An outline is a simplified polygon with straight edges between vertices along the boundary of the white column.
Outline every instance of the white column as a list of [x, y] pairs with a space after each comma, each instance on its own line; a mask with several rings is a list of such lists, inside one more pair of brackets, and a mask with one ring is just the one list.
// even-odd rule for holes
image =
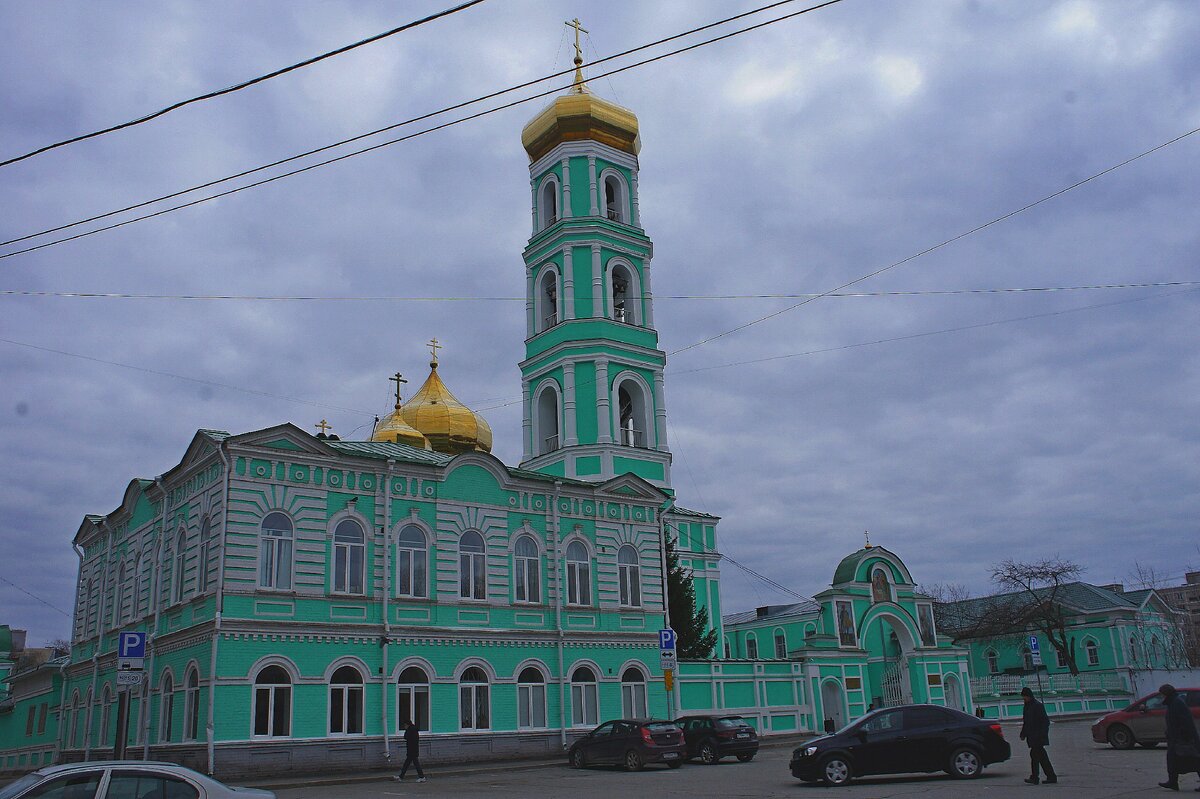
[[665, 386], [662, 371], [656, 371], [654, 377], [655, 420], [657, 444], [655, 449], [665, 452], [669, 452], [666, 423], [667, 417], [665, 405]]
[[568, 157], [561, 160], [562, 176], [563, 207], [560, 216], [565, 219], [572, 217], [571, 191], [569, 161]]
[[594, 244], [592, 248], [592, 279], [593, 301], [593, 317], [600, 318], [605, 317], [603, 284], [601, 264], [601, 252], [600, 245]]
[[611, 443], [611, 418], [609, 392], [608, 365], [608, 360], [597, 359], [596, 364], [596, 387], [597, 407], [598, 443]]
[[535, 333], [534, 296], [535, 288], [534, 271], [532, 267], [527, 267], [527, 300], [526, 305], [527, 327], [527, 338], [531, 338]]
[[643, 295], [644, 297], [644, 326], [654, 328], [653, 300], [650, 261], [648, 258], [643, 261], [642, 268]]
[[561, 320], [575, 319], [575, 300], [573, 258], [573, 248], [566, 245], [563, 249], [563, 292]]
[[599, 215], [599, 210], [597, 188], [597, 182], [596, 161], [594, 155], [588, 155], [589, 173], [590, 215], [595, 216]]
[[523, 437], [523, 461], [529, 460], [532, 456], [532, 409], [530, 393], [530, 382], [523, 379], [522, 384], [523, 396], [522, 400], [523, 410], [522, 439]]
[[632, 170], [631, 203], [632, 225], [640, 227], [640, 216], [638, 200], [638, 174], [636, 170]]
[[538, 233], [537, 189], [535, 180], [531, 178], [530, 182], [531, 192], [531, 235]]
[[564, 446], [574, 446], [578, 444], [576, 417], [575, 366], [575, 362], [569, 362], [564, 365], [564, 425], [565, 437]]

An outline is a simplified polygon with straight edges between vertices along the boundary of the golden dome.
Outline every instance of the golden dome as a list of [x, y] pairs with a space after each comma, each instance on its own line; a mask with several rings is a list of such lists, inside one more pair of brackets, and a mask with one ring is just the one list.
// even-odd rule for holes
[[433, 450], [450, 454], [474, 451], [490, 452], [492, 444], [492, 431], [485, 420], [465, 406], [452, 394], [439, 377], [436, 358], [430, 363], [431, 372], [426, 381], [400, 411], [404, 421], [427, 438]]
[[402, 406], [400, 394], [400, 387], [405, 381], [399, 372], [389, 379], [396, 383], [396, 401], [394, 411], [382, 420], [378, 421], [371, 436], [371, 441], [387, 442], [405, 444], [416, 448], [428, 450], [432, 448], [430, 443], [422, 433], [409, 425], [403, 418]]
[[640, 152], [640, 141], [637, 118], [632, 111], [596, 96], [584, 89], [557, 98], [523, 128], [522, 142], [531, 162], [538, 160], [562, 141], [593, 140], [634, 155]]

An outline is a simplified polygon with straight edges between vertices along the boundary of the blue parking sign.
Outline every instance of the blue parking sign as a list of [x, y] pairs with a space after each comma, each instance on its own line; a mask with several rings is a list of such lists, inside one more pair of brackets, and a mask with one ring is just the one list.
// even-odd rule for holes
[[676, 647], [676, 642], [677, 636], [674, 630], [669, 628], [659, 630], [660, 650], [674, 650]]
[[1029, 638], [1029, 647], [1031, 653], [1038, 653], [1040, 650], [1039, 642], [1036, 635], [1030, 635]]
[[144, 658], [146, 646], [146, 632], [122, 632], [119, 637], [118, 644], [118, 658]]

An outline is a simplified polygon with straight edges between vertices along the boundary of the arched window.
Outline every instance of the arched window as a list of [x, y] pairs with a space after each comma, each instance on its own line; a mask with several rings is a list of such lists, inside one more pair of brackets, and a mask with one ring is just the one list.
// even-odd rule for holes
[[196, 592], [202, 594], [208, 592], [209, 582], [209, 566], [211, 524], [209, 516], [205, 515], [201, 520], [200, 531], [200, 544], [198, 561], [197, 565]]
[[541, 601], [540, 584], [540, 567], [539, 550], [533, 538], [527, 534], [518, 538], [514, 547], [515, 597], [516, 601], [536, 603]]
[[985, 652], [985, 656], [987, 667], [988, 674], [995, 674], [999, 673], [998, 660], [998, 653], [993, 649], [989, 649]]
[[546, 384], [539, 392], [537, 396], [537, 409], [536, 413], [537, 427], [535, 433], [535, 447], [537, 454], [543, 454], [555, 451], [561, 446], [559, 426], [559, 411], [558, 390], [551, 384]]
[[647, 447], [649, 425], [648, 402], [641, 385], [633, 380], [625, 380], [620, 383], [617, 391], [618, 423], [618, 443], [630, 447]]
[[1131, 662], [1136, 664], [1139, 660], [1139, 651], [1135, 637], [1131, 636], [1129, 640], [1129, 657]]
[[592, 727], [598, 723], [598, 693], [597, 676], [591, 668], [584, 666], [579, 666], [573, 672], [571, 678], [571, 691], [572, 725]]
[[546, 716], [546, 690], [545, 679], [541, 672], [535, 667], [528, 667], [522, 670], [518, 678], [518, 727], [522, 729], [540, 729], [547, 727]]
[[611, 318], [616, 321], [632, 325], [640, 324], [639, 306], [640, 298], [636, 290], [637, 282], [635, 275], [627, 265], [618, 262], [610, 267], [610, 286]]
[[752, 633], [747, 635], [746, 642], [747, 659], [758, 659], [758, 653], [757, 640], [755, 635]]
[[408, 525], [401, 530], [397, 538], [397, 567], [396, 586], [398, 595], [408, 597], [428, 597], [428, 556], [426, 536], [417, 525]]
[[429, 677], [420, 667], [410, 666], [401, 671], [398, 681], [397, 722], [397, 730], [402, 730], [404, 721], [411, 721], [419, 731], [428, 731], [430, 727], [430, 704]]
[[354, 735], [363, 733], [364, 688], [362, 675], [354, 666], [345, 665], [337, 669], [333, 674], [330, 681], [329, 724], [329, 735]]
[[[102, 693], [100, 728], [98, 743], [99, 747], [105, 747], [109, 745], [110, 730], [113, 705], [113, 697], [111, 686], [106, 684]], [[31, 705], [30, 712], [30, 721], [27, 727], [27, 735], [32, 733], [33, 708]]]
[[333, 591], [337, 593], [364, 594], [365, 550], [365, 536], [362, 526], [354, 519], [345, 519], [336, 526], [334, 534], [334, 578]]
[[1148, 665], [1153, 669], [1161, 665], [1163, 658], [1163, 651], [1162, 646], [1157, 636], [1152, 636], [1150, 641], [1148, 657], [1149, 661]]
[[611, 173], [606, 175], [603, 182], [604, 186], [606, 216], [610, 220], [624, 223], [628, 223], [628, 203], [625, 195], [624, 184], [617, 175]]
[[618, 553], [619, 589], [620, 605], [630, 607], [641, 607], [641, 581], [639, 560], [637, 550], [631, 545], [623, 545]]
[[785, 633], [782, 631], [776, 631], [774, 638], [775, 648], [775, 657], [778, 659], [787, 659], [788, 655], [788, 651]]
[[124, 602], [124, 590], [127, 577], [126, 565], [123, 561], [118, 568], [116, 583], [114, 589], [114, 593], [113, 606], [111, 616], [111, 627], [117, 627], [121, 625], [124, 620], [124, 615], [122, 611], [122, 607]]
[[726, 640], [723, 647], [724, 657], [725, 660], [731, 659], [731, 649], [730, 644], [728, 640]]
[[163, 675], [160, 690], [160, 711], [159, 742], [168, 743], [173, 740], [174, 682], [169, 672]]
[[490, 703], [488, 677], [479, 667], [470, 667], [464, 671], [460, 679], [460, 710], [461, 730], [490, 730]]
[[1084, 648], [1087, 665], [1093, 667], [1099, 665], [1099, 649], [1096, 641], [1092, 639], [1087, 639], [1084, 644]]
[[567, 599], [569, 605], [591, 605], [591, 595], [590, 560], [588, 550], [583, 543], [577, 540], [570, 543], [566, 550], [566, 565], [568, 594]]
[[80, 703], [80, 697], [78, 691], [76, 690], [66, 712], [65, 721], [65, 725], [67, 732], [66, 738], [69, 748], [76, 748], [78, 745], [78, 722]]
[[872, 602], [887, 602], [892, 600], [892, 595], [890, 582], [887, 571], [881, 567], [876, 567], [871, 573]]
[[291, 721], [292, 689], [288, 673], [279, 665], [271, 665], [261, 670], [255, 680], [253, 716], [253, 734], [257, 737], [290, 737]]
[[484, 540], [478, 532], [468, 531], [461, 536], [460, 543], [460, 598], [486, 600], [486, 572]]
[[185, 676], [184, 731], [184, 741], [195, 741], [199, 739], [198, 735], [200, 712], [200, 696], [198, 674], [196, 668], [190, 668]]
[[141, 602], [142, 573], [144, 560], [140, 553], [135, 560], [132, 573], [133, 581], [130, 603], [131, 607], [129, 618], [133, 620], [140, 618]]
[[289, 590], [292, 584], [292, 562], [293, 528], [291, 519], [282, 512], [275, 511], [267, 514], [262, 523], [259, 581], [260, 587]]
[[644, 718], [648, 717], [646, 681], [645, 675], [638, 668], [630, 667], [623, 672], [621, 679], [622, 697], [622, 711], [625, 718]]
[[1020, 653], [1022, 660], [1023, 669], [1027, 671], [1033, 671], [1035, 668], [1034, 660], [1030, 649], [1028, 645], [1022, 645], [1020, 649]]
[[559, 321], [559, 284], [557, 271], [552, 267], [544, 269], [538, 283], [536, 318], [539, 324], [538, 331], [543, 331], [555, 326]]
[[539, 230], [543, 230], [558, 221], [558, 184], [556, 178], [548, 178], [542, 185], [539, 195], [538, 207], [539, 219]]
[[184, 584], [186, 569], [186, 558], [187, 538], [185, 529], [180, 529], [177, 535], [175, 543], [174, 564], [172, 583], [172, 602], [180, 602], [184, 597]]

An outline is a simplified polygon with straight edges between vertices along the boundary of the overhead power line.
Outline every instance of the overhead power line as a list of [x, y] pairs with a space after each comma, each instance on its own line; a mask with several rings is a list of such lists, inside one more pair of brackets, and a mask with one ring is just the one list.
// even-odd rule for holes
[[0, 580], [12, 587], [44, 605], [70, 618], [71, 614], [67, 611], [55, 605], [6, 578], [0, 575]]
[[719, 555], [722, 561], [726, 561], [748, 574], [763, 582], [779, 592], [797, 599], [801, 601], [814, 602], [812, 598], [799, 593], [771, 579], [735, 560], [731, 557], [723, 553]]
[[[0, 259], [7, 258], [57, 245], [170, 213], [274, 182], [479, 118], [563, 91], [575, 84], [568, 83], [513, 101], [373, 145], [194, 200], [66, 237], [2, 254]], [[70, 223], [0, 242], [0, 246], [5, 246], [114, 216], [161, 202], [259, 172], [417, 122], [422, 121], [558, 77], [575, 72], [568, 69], [366, 133], [258, 167], [146, 201]], [[589, 79], [594, 80], [633, 69], [703, 47], [838, 3], [843, 0], [829, 0], [813, 6], [601, 73], [591, 75]], [[795, 1], [780, 0], [774, 3], [616, 54], [602, 61], [609, 61]]]
[[[0, 289], [0, 296], [17, 296], [59, 298], [161, 300], [198, 301], [255, 301], [278, 302], [292, 301], [339, 302], [526, 302], [524, 296], [409, 296], [387, 295], [334, 296], [312, 295], [238, 295], [216, 294], [141, 294], [109, 292], [88, 292]], [[653, 300], [749, 300], [815, 298], [862, 298], [981, 295], [1013, 293], [1052, 293], [1091, 290], [1104, 290], [1200, 286], [1200, 281], [1163, 281], [1163, 282], [1027, 287], [862, 292], [684, 295], [656, 295]]]
[[483, 0], [469, 0], [458, 5], [381, 33], [274, 71], [231, 86], [177, 102], [157, 111], [135, 119], [106, 128], [53, 143], [15, 157], [0, 161], [0, 168], [54, 149], [145, 123], [188, 105], [232, 93], [374, 42], [453, 14], [485, 1]]

